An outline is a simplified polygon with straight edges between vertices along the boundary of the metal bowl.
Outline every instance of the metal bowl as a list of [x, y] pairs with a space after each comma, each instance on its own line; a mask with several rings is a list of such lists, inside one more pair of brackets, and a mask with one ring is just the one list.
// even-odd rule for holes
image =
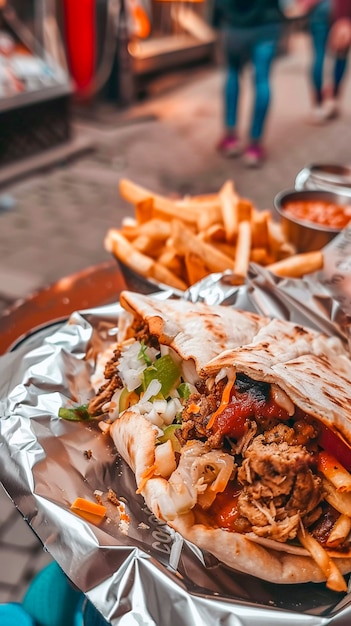
[[326, 201], [341, 205], [351, 205], [351, 197], [340, 193], [321, 190], [283, 190], [274, 197], [274, 207], [280, 219], [285, 236], [296, 248], [298, 252], [306, 252], [321, 249], [331, 241], [340, 231], [341, 229], [324, 226], [310, 221], [297, 219], [285, 213], [284, 208], [287, 203], [295, 200], [318, 201]]
[[312, 164], [303, 168], [298, 174], [295, 181], [295, 190], [305, 190], [309, 189], [314, 190], [318, 189], [341, 193], [351, 197], [351, 166], [340, 165], [336, 164]]

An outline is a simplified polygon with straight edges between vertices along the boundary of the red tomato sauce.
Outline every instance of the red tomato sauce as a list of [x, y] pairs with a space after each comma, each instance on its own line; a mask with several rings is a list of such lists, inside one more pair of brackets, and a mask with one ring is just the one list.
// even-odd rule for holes
[[295, 200], [286, 203], [284, 206], [284, 212], [287, 214], [300, 220], [309, 221], [323, 226], [342, 229], [347, 226], [351, 219], [351, 204], [343, 206], [335, 204], [331, 202], [322, 200]]
[[230, 481], [225, 490], [221, 493], [217, 494], [216, 498], [209, 512], [215, 524], [219, 527], [235, 532], [236, 530], [236, 522], [239, 516], [238, 507], [238, 499], [241, 489], [237, 483]]
[[232, 394], [230, 404], [217, 416], [215, 424], [213, 428], [214, 432], [219, 432], [223, 435], [237, 439], [241, 437], [245, 434], [248, 421], [253, 417], [259, 424], [261, 420], [270, 419], [278, 419], [282, 421], [286, 421], [290, 418], [288, 412], [275, 403], [274, 400], [260, 397], [255, 394], [255, 388], [248, 392], [239, 393], [234, 389]]

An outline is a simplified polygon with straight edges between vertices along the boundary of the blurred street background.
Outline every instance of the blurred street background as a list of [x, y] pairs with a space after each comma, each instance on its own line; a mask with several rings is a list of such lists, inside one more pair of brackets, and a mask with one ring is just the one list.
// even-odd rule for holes
[[[46, 130], [54, 131], [45, 148], [29, 155], [28, 142], [36, 141], [34, 137], [15, 139], [17, 153], [0, 152], [0, 311], [57, 280], [110, 258], [103, 245], [107, 228], [120, 226], [122, 217], [133, 214], [133, 208], [118, 196], [118, 183], [121, 178], [128, 178], [154, 191], [168, 195], [203, 194], [217, 191], [227, 179], [232, 179], [240, 195], [251, 198], [258, 209], [273, 209], [274, 196], [283, 189], [294, 187], [296, 175], [306, 164], [317, 163], [351, 164], [351, 76], [346, 79], [341, 116], [324, 125], [314, 126], [305, 123], [311, 107], [308, 73], [311, 61], [310, 38], [303, 28], [290, 29], [274, 66], [272, 78], [272, 104], [268, 120], [265, 141], [268, 159], [260, 169], [247, 169], [240, 159], [225, 159], [216, 152], [216, 144], [222, 132], [222, 90], [224, 71], [221, 63], [217, 63], [210, 37], [204, 46], [204, 36], [200, 48], [188, 64], [184, 50], [169, 67], [159, 64], [150, 76], [142, 70], [142, 54], [137, 60], [132, 92], [121, 103], [121, 80], [117, 88], [110, 79], [108, 98], [105, 93], [82, 103], [72, 96], [70, 84], [62, 83], [58, 99], [63, 98], [63, 109], [52, 110], [46, 122]], [[8, 498], [0, 491], [0, 602], [20, 600], [32, 577], [51, 559]], [[244, 78], [244, 97], [242, 103], [241, 132], [246, 133], [252, 97], [248, 70]], [[0, 115], [4, 114], [3, 128], [11, 128], [12, 119], [5, 117], [18, 107], [12, 94], [8, 106], [0, 107]], [[44, 117], [49, 111], [45, 107], [36, 114]], [[55, 146], [54, 135], [61, 131], [61, 138]], [[132, 86], [124, 75], [126, 89]]]

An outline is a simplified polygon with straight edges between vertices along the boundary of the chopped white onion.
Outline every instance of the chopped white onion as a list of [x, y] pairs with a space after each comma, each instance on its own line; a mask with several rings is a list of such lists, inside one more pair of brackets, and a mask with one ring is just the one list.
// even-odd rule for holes
[[169, 478], [169, 477], [176, 468], [176, 463], [175, 456], [171, 441], [169, 438], [167, 441], [163, 443], [156, 446], [155, 450], [155, 454], [156, 474], [160, 475], [165, 478]]
[[123, 391], [123, 388], [116, 390], [113, 395], [109, 404], [109, 408], [108, 410], [109, 414], [109, 417], [114, 420], [115, 419], [119, 417], [119, 405], [120, 397]]
[[125, 371], [120, 373], [122, 380], [129, 391], [133, 391], [138, 388], [141, 384], [143, 379], [143, 369], [137, 370], [129, 368]]
[[191, 359], [187, 360], [182, 361], [182, 366], [183, 376], [184, 380], [194, 385], [199, 379], [199, 377], [197, 373], [194, 361]]
[[153, 424], [159, 427], [161, 427], [163, 423], [163, 419], [155, 409], [153, 409], [149, 412], [144, 414], [144, 417], [150, 421]]
[[153, 404], [151, 402], [147, 401], [148, 402], [139, 402], [135, 405], [136, 407], [142, 415], [143, 415], [150, 412], [153, 408]]
[[182, 408], [180, 401], [177, 399], [172, 399], [168, 401], [166, 409], [163, 415], [163, 418], [164, 422], [167, 426], [171, 424], [174, 420], [177, 414]]
[[271, 384], [271, 391], [272, 397], [276, 404], [282, 408], [287, 411], [288, 415], [290, 416], [294, 415], [295, 407], [293, 403], [286, 393], [279, 387], [275, 384]]
[[155, 399], [153, 403], [153, 406], [158, 413], [162, 414], [166, 412], [167, 408], [167, 401], [164, 399]]
[[147, 388], [140, 401], [142, 403], [148, 401], [152, 397], [157, 395], [160, 391], [162, 386], [160, 382], [156, 379], [152, 379], [154, 380], [151, 380]]
[[228, 375], [228, 372], [227, 368], [221, 368], [215, 378], [215, 384], [217, 384], [217, 383]]

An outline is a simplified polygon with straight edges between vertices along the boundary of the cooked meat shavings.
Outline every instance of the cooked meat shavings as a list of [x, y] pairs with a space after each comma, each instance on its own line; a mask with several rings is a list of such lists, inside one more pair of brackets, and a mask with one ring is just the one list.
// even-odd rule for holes
[[[332, 506], [325, 502], [322, 502], [323, 513], [317, 521], [309, 529], [310, 532], [314, 537], [321, 545], [325, 545], [328, 540], [331, 531], [336, 521], [341, 514], [332, 507]], [[339, 548], [342, 546], [338, 546], [338, 550]], [[349, 548], [349, 541], [348, 546]]]
[[[217, 410], [220, 403], [224, 386], [223, 381], [213, 388], [213, 391], [204, 393], [205, 389], [201, 388], [201, 392], [192, 394], [189, 398], [184, 408], [182, 416], [182, 427], [175, 433], [183, 446], [188, 439], [196, 439], [205, 440], [211, 435], [211, 431], [207, 427], [210, 415]], [[222, 440], [222, 436], [213, 437], [209, 442], [210, 448], [217, 448], [221, 447]]]
[[150, 331], [147, 322], [140, 318], [136, 317], [133, 322], [128, 331], [128, 336], [129, 338], [133, 337], [134, 338], [141, 343], [154, 348], [159, 349], [159, 342], [158, 338], [154, 335], [150, 334]]
[[[123, 387], [123, 384], [117, 370], [117, 365], [121, 355], [120, 347], [114, 351], [113, 357], [105, 364], [104, 375], [106, 382], [100, 388], [94, 398], [91, 399], [88, 407], [88, 411], [91, 416], [99, 416], [104, 414], [104, 407], [111, 399], [115, 391]], [[137, 318], [129, 329], [129, 336], [134, 338], [144, 344], [159, 349], [159, 343], [157, 337], [150, 334], [147, 324], [142, 319]]]
[[88, 411], [90, 415], [97, 416], [102, 415], [104, 412], [103, 408], [106, 403], [110, 401], [116, 389], [121, 388], [123, 385], [117, 370], [117, 364], [121, 353], [118, 347], [114, 352], [113, 357], [105, 364], [104, 375], [106, 382], [100, 388], [95, 396], [89, 401]]
[[314, 474], [311, 468], [314, 464], [314, 458], [305, 447], [296, 445], [289, 445], [288, 441], [293, 437], [293, 429], [284, 424], [280, 424], [271, 430], [254, 438], [244, 454], [244, 460], [238, 471], [238, 481], [243, 485], [243, 489], [238, 499], [238, 508], [241, 515], [249, 520], [256, 534], [274, 539], [278, 541], [284, 541], [295, 538], [299, 528], [300, 520], [317, 508], [322, 498], [322, 480]]
[[115, 493], [110, 487], [107, 494], [107, 498], [109, 501], [117, 506], [120, 505], [120, 501]]

